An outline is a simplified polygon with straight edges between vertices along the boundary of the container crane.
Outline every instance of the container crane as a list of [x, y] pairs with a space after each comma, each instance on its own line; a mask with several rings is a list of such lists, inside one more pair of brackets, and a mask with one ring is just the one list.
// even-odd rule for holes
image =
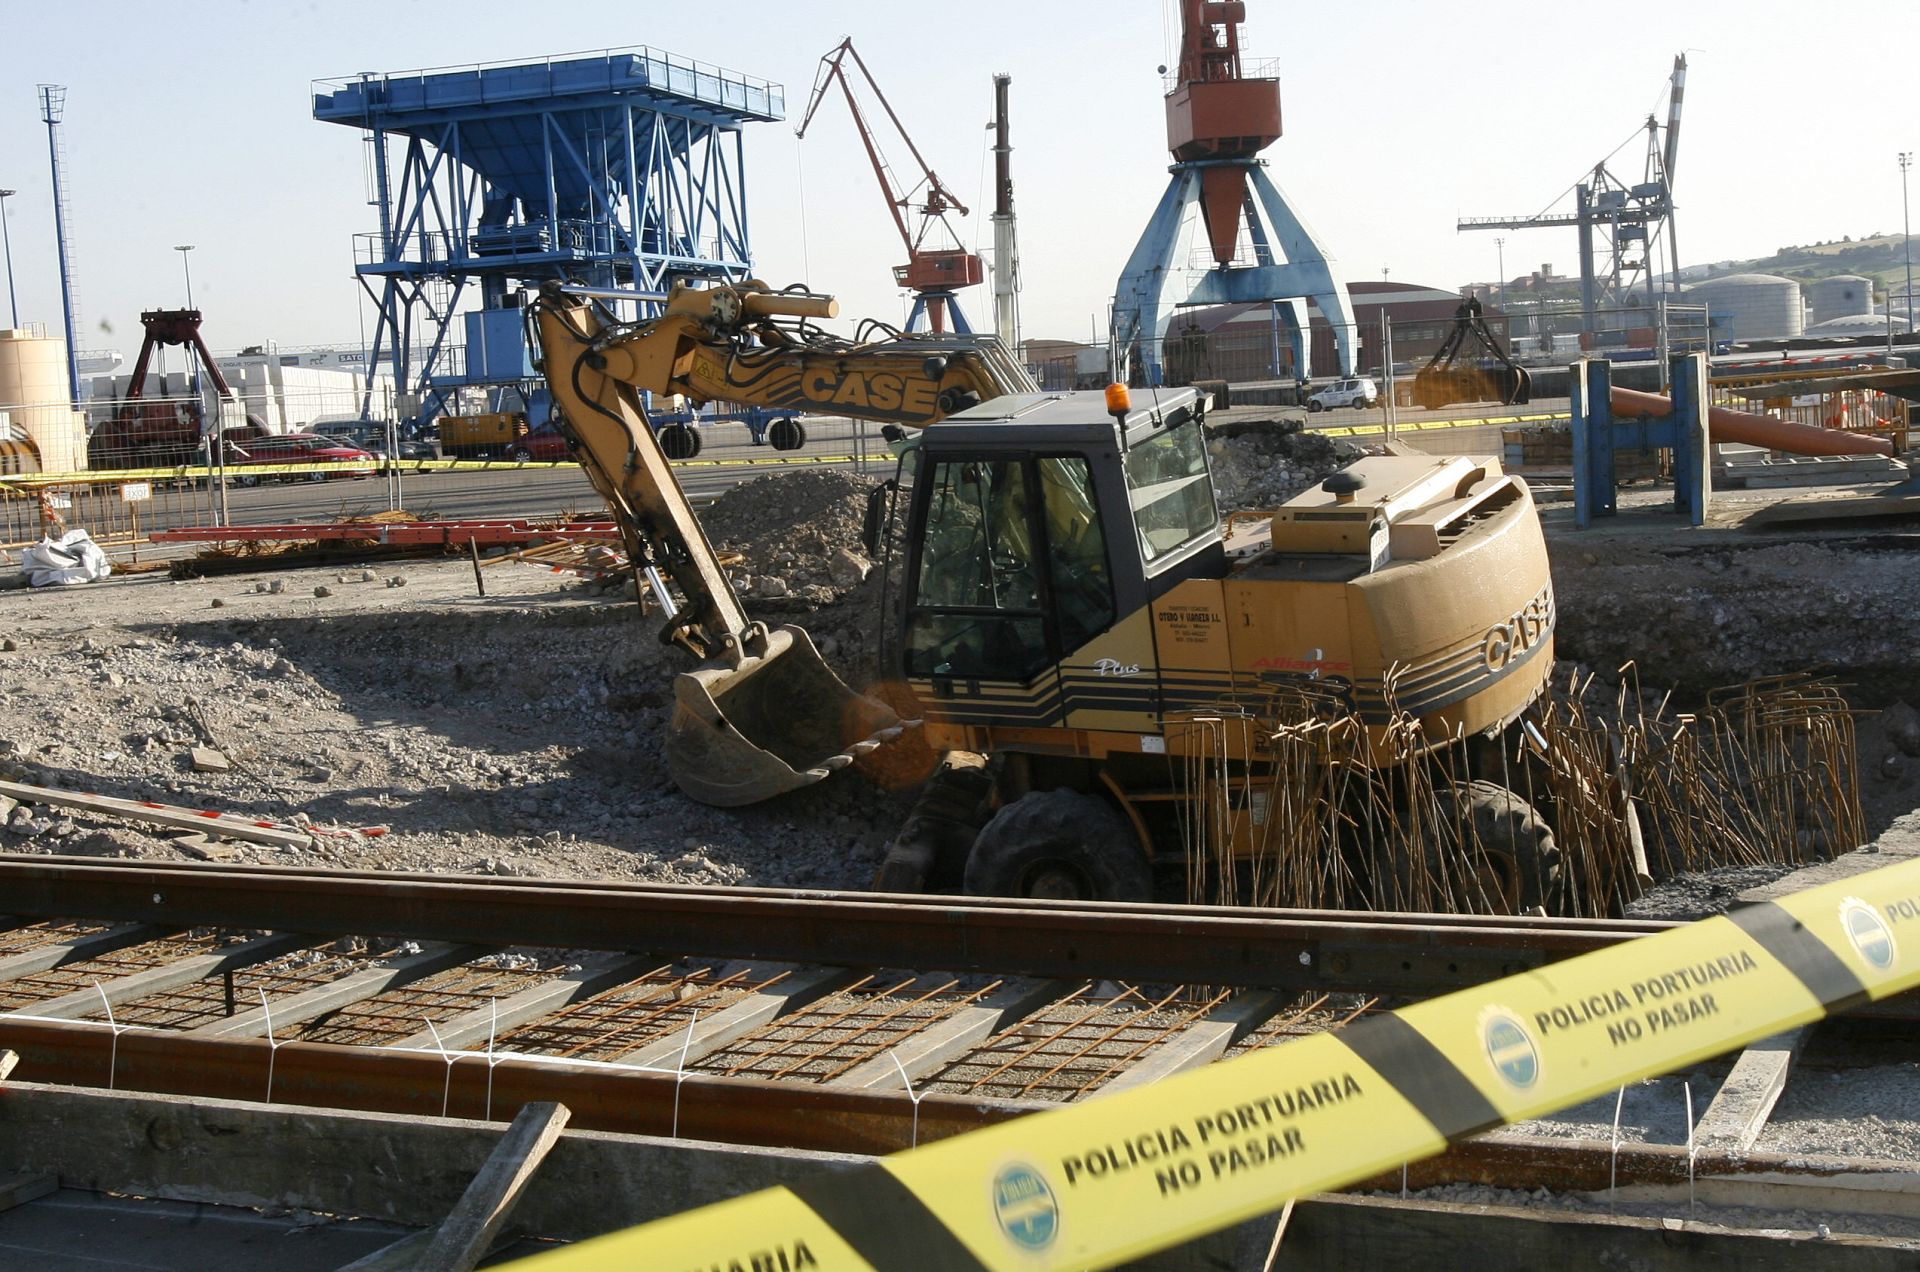
[[[872, 168], [908, 256], [907, 264], [893, 267], [894, 282], [916, 295], [907, 325], [908, 331], [946, 332], [949, 316], [954, 330], [967, 335], [973, 331], [958, 303], [957, 290], [981, 283], [986, 275], [980, 256], [959, 246], [960, 238], [946, 218], [951, 211], [966, 216], [969, 211], [928, 165], [848, 36], [822, 58], [809, 104], [795, 135], [803, 139], [830, 87], [837, 83], [842, 90]], [[905, 188], [882, 153], [873, 128], [861, 108], [845, 66], [849, 58], [919, 168], [919, 179]], [[937, 225], [953, 243], [953, 247], [928, 247], [928, 240]]]

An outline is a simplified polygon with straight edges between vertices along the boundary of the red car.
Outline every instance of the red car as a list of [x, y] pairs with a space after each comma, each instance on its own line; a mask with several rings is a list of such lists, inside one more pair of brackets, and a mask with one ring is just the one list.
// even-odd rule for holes
[[[225, 464], [230, 467], [243, 469], [248, 466], [328, 464], [340, 466], [336, 471], [304, 473], [309, 480], [320, 481], [336, 477], [366, 478], [374, 475], [378, 461], [374, 455], [365, 450], [312, 434], [292, 433], [251, 438], [243, 442], [227, 441], [225, 449]], [[235, 481], [242, 486], [258, 485], [261, 476], [242, 472], [235, 475]], [[302, 474], [288, 474], [283, 479], [294, 479]]]
[[508, 459], [521, 462], [529, 461], [556, 462], [567, 461], [572, 457], [565, 440], [551, 420], [518, 437], [508, 446], [506, 453]]

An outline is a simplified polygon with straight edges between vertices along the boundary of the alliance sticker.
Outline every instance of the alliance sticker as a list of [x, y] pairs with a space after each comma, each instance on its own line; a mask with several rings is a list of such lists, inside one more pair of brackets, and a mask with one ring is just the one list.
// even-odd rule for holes
[[1501, 1008], [1492, 1008], [1482, 1013], [1480, 1024], [1483, 1044], [1489, 1062], [1499, 1076], [1509, 1085], [1519, 1089], [1531, 1088], [1539, 1079], [1541, 1068], [1540, 1057], [1532, 1037], [1524, 1025], [1513, 1015]]
[[1890, 970], [1897, 959], [1897, 947], [1891, 930], [1874, 907], [1858, 898], [1848, 897], [1841, 901], [1839, 912], [1842, 925], [1851, 944], [1865, 961], [1882, 971]]
[[995, 1217], [1003, 1233], [1016, 1244], [1028, 1250], [1041, 1250], [1053, 1242], [1059, 1230], [1059, 1211], [1053, 1192], [1043, 1177], [1031, 1167], [1017, 1163], [1002, 1168], [992, 1182], [992, 1198]]

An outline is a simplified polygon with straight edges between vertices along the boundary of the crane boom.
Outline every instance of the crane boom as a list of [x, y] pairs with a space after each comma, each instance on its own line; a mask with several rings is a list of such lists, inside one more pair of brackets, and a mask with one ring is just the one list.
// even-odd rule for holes
[[[940, 225], [957, 246], [961, 240], [946, 219], [948, 211], [969, 215], [969, 210], [925, 160], [849, 36], [822, 57], [810, 101], [795, 134], [803, 139], [830, 87], [837, 83], [846, 101], [868, 159], [908, 257], [907, 264], [893, 268], [894, 282], [916, 293], [915, 308], [907, 328], [915, 331], [923, 313], [934, 332], [944, 331], [950, 310], [957, 331], [970, 331], [956, 301], [955, 290], [984, 280], [984, 268], [979, 256], [960, 247], [930, 249], [925, 245], [934, 225]], [[912, 187], [904, 186], [883, 154], [876, 133], [862, 109], [845, 65], [849, 57], [918, 167], [920, 176]], [[919, 217], [917, 227], [910, 222], [914, 214]]]

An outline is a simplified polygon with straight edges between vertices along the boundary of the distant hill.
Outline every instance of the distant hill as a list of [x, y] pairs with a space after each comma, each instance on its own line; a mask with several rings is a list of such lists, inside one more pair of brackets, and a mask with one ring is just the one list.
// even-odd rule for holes
[[[1771, 255], [1747, 260], [1717, 262], [1710, 266], [1686, 268], [1681, 276], [1688, 282], [1738, 273], [1768, 273], [1808, 281], [1840, 274], [1852, 274], [1873, 278], [1882, 289], [1890, 282], [1897, 288], [1905, 285], [1905, 239], [1898, 233], [1783, 248]], [[1916, 267], [1920, 267], [1920, 251], [1916, 251]]]

